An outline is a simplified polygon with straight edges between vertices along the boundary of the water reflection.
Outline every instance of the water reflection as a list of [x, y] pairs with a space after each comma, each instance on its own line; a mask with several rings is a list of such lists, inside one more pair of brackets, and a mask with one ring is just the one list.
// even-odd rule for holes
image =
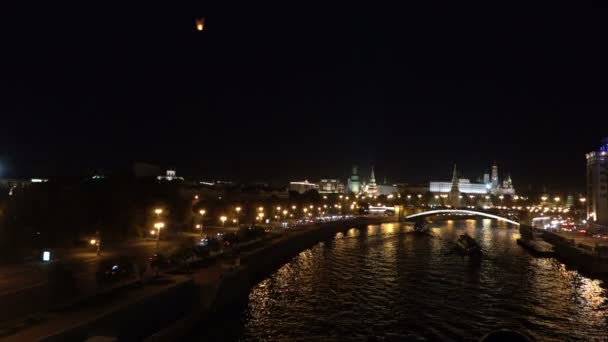
[[[519, 236], [517, 229], [484, 219], [477, 220], [434, 222], [431, 237], [407, 234], [409, 227], [394, 224], [368, 227], [362, 230], [350, 229], [330, 242], [318, 245], [302, 253], [255, 287], [250, 294], [239, 339], [246, 341], [315, 341], [324, 340], [359, 341], [374, 337], [392, 336], [397, 339], [461, 340], [478, 338], [491, 330], [502, 327], [517, 329], [539, 340], [604, 340], [608, 326], [608, 294], [603, 282], [584, 277], [553, 259], [536, 259], [515, 244], [514, 236]], [[466, 258], [454, 256], [448, 252], [456, 237], [466, 231], [477, 238], [485, 253], [479, 265], [471, 265]]]

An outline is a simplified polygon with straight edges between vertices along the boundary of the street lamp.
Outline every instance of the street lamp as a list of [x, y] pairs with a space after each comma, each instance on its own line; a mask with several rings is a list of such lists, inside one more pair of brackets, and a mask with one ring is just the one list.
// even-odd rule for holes
[[222, 223], [222, 227], [224, 227], [225, 222], [227, 219], [227, 217], [226, 216], [222, 216], [221, 215], [220, 220]]
[[206, 210], [202, 209], [198, 211], [201, 216], [201, 222], [200, 226], [201, 232], [201, 236], [202, 238], [203, 234], [204, 229], [203, 231], [204, 216], [206, 212]]
[[236, 221], [237, 231], [239, 228], [239, 219], [241, 208], [242, 207], [236, 207], [235, 209], [237, 213], [236, 216]]
[[163, 210], [160, 208], [156, 208], [154, 211], [155, 215], [156, 213], [157, 219], [160, 219], [160, 215], [162, 214]]
[[160, 229], [163, 228], [164, 228], [165, 224], [162, 222], [158, 222], [154, 224], [154, 228], [158, 229], [157, 230], [156, 237], [156, 251], [158, 254], [159, 250], [159, 245]]

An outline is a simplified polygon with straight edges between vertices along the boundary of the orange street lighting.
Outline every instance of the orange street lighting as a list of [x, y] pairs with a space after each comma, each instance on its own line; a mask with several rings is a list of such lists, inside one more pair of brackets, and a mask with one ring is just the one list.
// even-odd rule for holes
[[196, 25], [196, 30], [199, 31], [199, 32], [204, 30], [205, 26], [205, 18], [203, 17], [199, 17], [201, 18], [197, 18], [195, 23]]
[[221, 223], [222, 221], [222, 226], [224, 226], [225, 222], [227, 219], [227, 217], [225, 216], [221, 216], [220, 219]]
[[97, 242], [97, 240], [96, 239], [92, 239], [89, 241], [91, 245], [95, 245]]
[[237, 206], [235, 209], [237, 213], [236, 215], [236, 219], [235, 221], [237, 229], [238, 231], [239, 225], [239, 216], [241, 209], [242, 208]]
[[159, 249], [159, 245], [160, 229], [163, 228], [164, 228], [165, 224], [162, 222], [158, 222], [154, 224], [154, 228], [158, 229], [157, 230], [156, 239], [156, 250], [158, 254]]
[[154, 211], [154, 212], [157, 216], [161, 214], [163, 211], [161, 208], [156, 208]]

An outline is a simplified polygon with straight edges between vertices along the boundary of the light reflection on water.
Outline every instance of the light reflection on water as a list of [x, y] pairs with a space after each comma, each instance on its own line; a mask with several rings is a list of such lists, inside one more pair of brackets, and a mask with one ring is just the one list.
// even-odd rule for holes
[[[485, 219], [477, 220], [435, 222], [431, 224], [432, 237], [418, 236], [407, 233], [411, 228], [395, 224], [368, 227], [362, 231], [351, 229], [327, 242], [302, 253], [259, 284], [251, 291], [245, 312], [234, 314], [234, 322], [240, 321], [235, 339], [246, 341], [324, 341], [344, 340], [361, 341], [372, 336], [379, 337], [438, 339], [477, 339], [489, 331], [504, 327], [516, 329], [538, 339], [605, 339], [608, 326], [608, 292], [601, 280], [592, 280], [566, 268], [556, 260], [534, 258], [516, 244], [519, 230]], [[449, 253], [457, 236], [465, 231], [478, 240], [485, 252], [481, 263], [472, 263], [467, 259]]]

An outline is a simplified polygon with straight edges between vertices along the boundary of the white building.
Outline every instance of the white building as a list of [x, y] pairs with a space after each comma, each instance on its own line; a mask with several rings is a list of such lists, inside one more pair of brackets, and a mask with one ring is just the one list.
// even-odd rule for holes
[[306, 191], [313, 190], [317, 190], [319, 189], [319, 185], [315, 183], [311, 183], [306, 180], [302, 181], [300, 181], [290, 182], [289, 189], [291, 191], [295, 191], [299, 193], [305, 193]]
[[319, 193], [344, 193], [345, 188], [344, 183], [336, 179], [321, 179], [319, 183]]
[[[460, 193], [471, 194], [487, 194], [491, 188], [486, 184], [471, 183], [469, 179], [464, 179], [462, 178], [458, 180], [458, 188]], [[452, 182], [430, 182], [430, 192], [439, 193], [450, 193], [452, 186]]]
[[599, 225], [608, 226], [608, 150], [608, 138], [602, 139], [602, 145], [598, 151], [591, 152], [586, 154], [587, 164], [587, 214], [588, 220]]

